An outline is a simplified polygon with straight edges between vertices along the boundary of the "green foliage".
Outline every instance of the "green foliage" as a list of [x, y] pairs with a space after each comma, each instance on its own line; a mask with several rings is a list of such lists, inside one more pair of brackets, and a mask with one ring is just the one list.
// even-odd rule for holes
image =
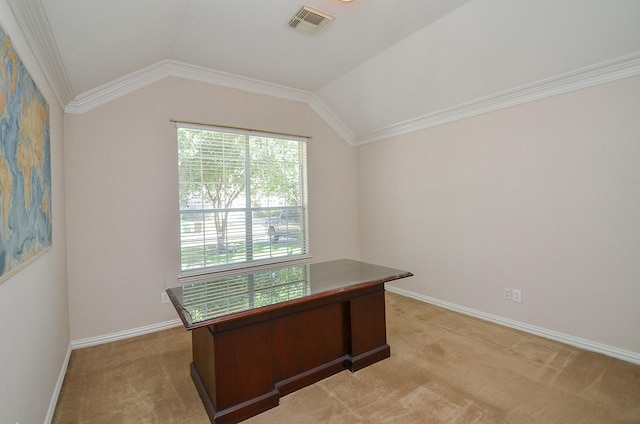
[[[218, 246], [214, 244], [209, 244], [202, 246], [183, 248], [181, 253], [182, 257], [181, 261], [183, 270], [189, 270], [241, 262], [245, 260], [247, 256], [247, 249], [245, 244], [238, 243], [229, 245], [223, 250], [218, 249]], [[257, 243], [252, 246], [252, 253], [255, 258], [260, 258], [279, 257], [304, 253], [300, 244], [277, 243], [276, 244], [266, 243]]]
[[187, 205], [190, 201], [199, 200], [204, 204], [208, 204], [217, 209], [229, 208], [233, 202], [245, 189], [245, 145], [244, 136], [236, 135], [231, 137], [227, 134], [192, 129], [180, 128], [178, 132], [179, 165], [180, 175], [180, 199], [181, 205]]
[[[226, 315], [231, 313], [275, 304], [302, 297], [309, 292], [307, 272], [305, 266], [290, 267], [253, 274], [251, 278], [247, 276], [239, 276], [212, 282], [206, 284], [211, 286], [213, 295], [208, 296], [200, 287], [184, 287], [182, 295], [190, 300], [185, 303], [185, 308], [191, 317], [192, 322], [200, 322], [205, 320]], [[192, 288], [194, 292], [190, 293]]]
[[[230, 209], [241, 210], [249, 205], [267, 212], [278, 209], [282, 206], [302, 206], [302, 182], [300, 177], [304, 159], [299, 142], [295, 141], [189, 128], [178, 128], [179, 177], [179, 192], [180, 206], [183, 211], [182, 221], [187, 221], [189, 216], [204, 221], [207, 216], [214, 219], [216, 246], [209, 244], [202, 249], [200, 259], [193, 248], [183, 249], [182, 269], [197, 268], [196, 262], [205, 262], [207, 266], [239, 262], [253, 259], [257, 248], [252, 246], [230, 247], [228, 238]], [[252, 218], [252, 212], [245, 215], [247, 232], [251, 233], [249, 222]], [[236, 213], [233, 225], [238, 225]]]
[[284, 198], [286, 206], [295, 206], [300, 204], [300, 189], [301, 183], [299, 178], [300, 172], [300, 153], [298, 149], [298, 143], [293, 141], [260, 137], [254, 137], [250, 138], [251, 160], [252, 199], [265, 199]]

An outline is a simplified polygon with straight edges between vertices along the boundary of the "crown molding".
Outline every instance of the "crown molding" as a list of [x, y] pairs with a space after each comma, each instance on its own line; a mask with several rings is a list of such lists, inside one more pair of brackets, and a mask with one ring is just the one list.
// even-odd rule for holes
[[555, 76], [463, 103], [374, 131], [357, 137], [355, 144], [360, 145], [371, 143], [467, 118], [509, 107], [606, 83], [629, 77], [640, 75], [640, 51], [632, 54]]
[[65, 107], [65, 112], [71, 114], [82, 114], [162, 79], [171, 76], [194, 80], [198, 81], [291, 100], [308, 104], [315, 111], [350, 144], [355, 145], [355, 136], [343, 122], [314, 94], [305, 91], [240, 76], [172, 60], [164, 60], [95, 88], [79, 95]]
[[73, 90], [46, 17], [46, 13], [40, 1], [7, 0], [20, 28], [59, 104], [64, 107], [66, 113], [79, 115], [169, 76], [175, 76], [287, 99], [308, 104], [317, 113], [343, 138], [351, 145], [356, 146], [371, 143], [517, 105], [629, 77], [640, 75], [640, 51], [624, 56], [476, 99], [356, 136], [344, 122], [314, 94], [309, 92], [171, 60], [165, 60], [129, 74], [74, 97]]
[[311, 93], [301, 90], [276, 84], [224, 72], [176, 61], [169, 60], [167, 63], [168, 71], [171, 76], [181, 77], [198, 81], [246, 91], [259, 94], [263, 94], [300, 102], [308, 102], [311, 95]]
[[70, 81], [60, 55], [44, 9], [40, 1], [8, 0], [9, 5], [35, 58], [43, 73], [60, 106], [64, 107], [74, 96]]
[[189, 79], [208, 83], [287, 99], [307, 103], [312, 95], [311, 93], [250, 78], [243, 77], [228, 73], [172, 60], [163, 60], [140, 70], [136, 71], [97, 87], [79, 95], [65, 107], [65, 112], [75, 114], [81, 114], [114, 100], [162, 79], [171, 76]]
[[171, 60], [165, 60], [124, 76], [80, 95], [66, 105], [65, 112], [79, 115], [169, 76], [174, 76], [286, 99], [306, 103], [317, 113], [343, 138], [352, 146], [362, 145], [390, 138], [525, 103], [634, 76], [640, 75], [640, 52], [632, 54], [541, 80], [460, 104], [358, 136], [343, 122], [314, 94], [309, 92], [193, 65]]
[[345, 124], [334, 114], [332, 110], [328, 107], [314, 94], [313, 94], [308, 102], [310, 107], [317, 113], [345, 140], [352, 146], [356, 146], [356, 137], [349, 127]]
[[74, 114], [81, 114], [87, 112], [146, 86], [169, 76], [170, 74], [166, 65], [167, 61], [163, 61], [123, 76], [79, 95], [67, 104], [65, 108], [65, 113]]

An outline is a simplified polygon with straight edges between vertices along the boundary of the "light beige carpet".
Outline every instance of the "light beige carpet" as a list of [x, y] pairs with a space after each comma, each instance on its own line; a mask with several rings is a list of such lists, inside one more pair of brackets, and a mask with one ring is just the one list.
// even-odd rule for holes
[[[345, 371], [282, 398], [278, 407], [245, 421], [249, 424], [350, 423], [528, 423], [591, 424], [640, 423], [640, 366], [585, 351], [451, 312], [387, 292], [388, 339], [392, 354], [390, 358], [354, 373]], [[190, 353], [190, 335], [183, 327], [127, 340], [73, 351], [53, 422], [57, 424], [158, 423], [207, 424], [209, 421], [189, 375]]]

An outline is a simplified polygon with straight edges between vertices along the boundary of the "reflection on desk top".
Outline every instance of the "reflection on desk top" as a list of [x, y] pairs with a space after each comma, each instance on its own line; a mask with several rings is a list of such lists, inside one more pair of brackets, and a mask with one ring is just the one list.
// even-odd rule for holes
[[300, 301], [332, 292], [340, 291], [368, 284], [385, 282], [412, 276], [409, 272], [346, 259], [307, 265], [297, 265], [278, 268], [199, 283], [185, 285], [168, 289], [167, 292], [187, 329], [204, 326], [236, 314], [296, 300]]

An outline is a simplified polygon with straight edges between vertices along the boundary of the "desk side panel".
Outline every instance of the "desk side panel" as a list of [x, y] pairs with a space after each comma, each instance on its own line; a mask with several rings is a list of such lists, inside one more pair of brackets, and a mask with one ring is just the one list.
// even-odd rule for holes
[[314, 370], [318, 373], [323, 373], [323, 367], [331, 367], [331, 374], [336, 372], [335, 368], [345, 369], [343, 364], [348, 345], [348, 303], [339, 302], [326, 305], [309, 310], [280, 317], [273, 322], [273, 346], [274, 378], [275, 382], [291, 381], [291, 377], [307, 378], [311, 380], [312, 376], [304, 374], [310, 370]]
[[215, 335], [215, 357], [216, 365], [217, 397], [216, 408], [220, 411], [246, 401], [263, 396], [274, 391], [271, 355], [271, 331], [268, 321]]
[[214, 339], [208, 327], [203, 327], [192, 330], [192, 352], [193, 356], [192, 373], [194, 367], [202, 384], [207, 393], [209, 398], [213, 404], [213, 406], [217, 408], [215, 395], [216, 391], [216, 380], [214, 354]]
[[386, 358], [390, 356], [390, 348], [387, 344], [386, 333], [386, 323], [385, 294], [383, 286], [381, 284], [378, 291], [357, 297], [351, 300], [350, 305], [350, 319], [351, 323], [350, 328], [350, 344], [351, 370], [355, 371], [373, 363]]

